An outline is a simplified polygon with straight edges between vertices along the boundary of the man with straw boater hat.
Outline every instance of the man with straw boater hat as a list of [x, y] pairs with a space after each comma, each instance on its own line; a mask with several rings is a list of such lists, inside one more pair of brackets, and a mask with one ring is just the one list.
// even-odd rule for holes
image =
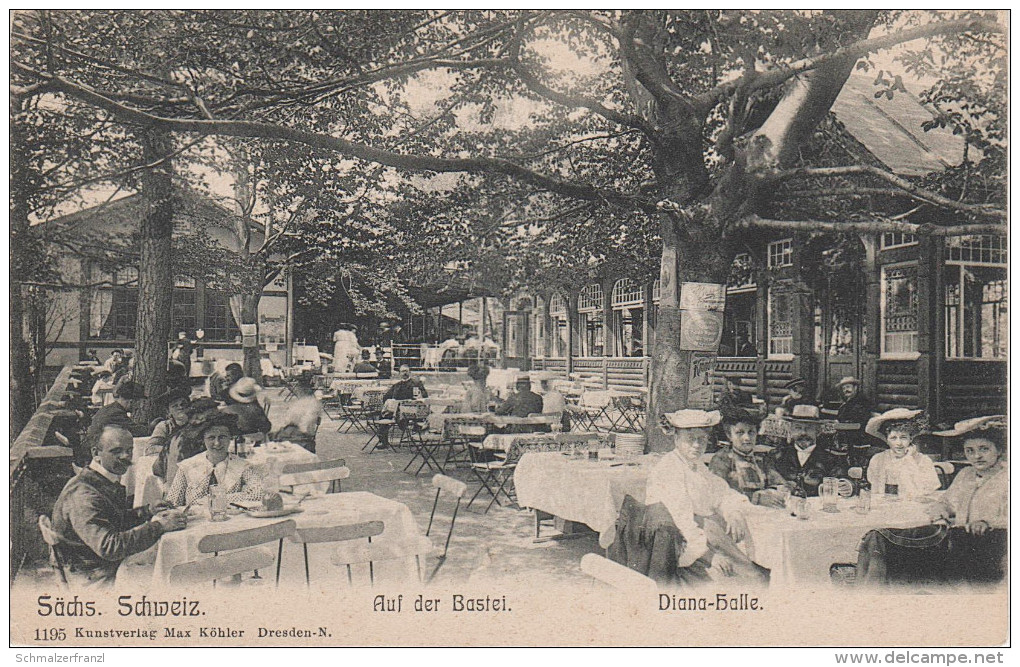
[[783, 418], [787, 425], [787, 445], [779, 449], [775, 454], [775, 466], [782, 477], [791, 482], [808, 496], [818, 496], [818, 488], [825, 477], [835, 477], [840, 479], [839, 488], [840, 495], [851, 496], [855, 488], [847, 477], [848, 466], [846, 458], [835, 455], [819, 444], [818, 439], [824, 425], [818, 406], [808, 405], [795, 405], [790, 414]]
[[750, 561], [737, 544], [748, 536], [743, 512], [752, 506], [745, 495], [730, 488], [725, 480], [711, 472], [702, 460], [706, 449], [713, 440], [714, 429], [721, 421], [721, 412], [687, 409], [661, 415], [660, 426], [664, 432], [674, 437], [674, 446], [652, 470], [648, 478], [645, 502], [649, 505], [662, 502], [682, 535], [685, 544], [679, 555], [677, 566], [682, 570], [681, 577], [690, 582], [704, 581], [722, 576], [744, 578], [761, 582], [767, 581], [767, 571]]

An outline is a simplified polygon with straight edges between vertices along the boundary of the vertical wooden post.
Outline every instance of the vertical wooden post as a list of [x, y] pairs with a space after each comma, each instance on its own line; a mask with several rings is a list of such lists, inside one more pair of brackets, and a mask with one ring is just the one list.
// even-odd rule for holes
[[756, 358], [756, 378], [758, 394], [767, 404], [769, 399], [766, 368], [766, 361], [768, 341], [767, 330], [767, 313], [768, 283], [766, 275], [762, 270], [757, 282], [755, 328], [755, 336], [757, 353]]
[[575, 339], [576, 335], [576, 327], [578, 292], [574, 290], [570, 290], [567, 295], [567, 339], [566, 362], [566, 371], [568, 379], [573, 379], [574, 366], [573, 361], [575, 355], [576, 343]]
[[930, 244], [929, 248], [932, 273], [930, 280], [932, 284], [932, 292], [930, 301], [931, 329], [930, 352], [931, 356], [929, 397], [926, 405], [921, 404], [928, 409], [931, 423], [936, 424], [941, 422], [945, 415], [943, 378], [946, 349], [945, 312], [945, 302], [944, 239], [932, 237], [928, 239]]
[[881, 346], [881, 332], [880, 319], [881, 297], [880, 270], [877, 259], [877, 250], [878, 240], [876, 235], [861, 235], [865, 250], [865, 258], [864, 267], [866, 283], [865, 292], [866, 315], [865, 320], [868, 332], [867, 343], [864, 348], [864, 354], [862, 376], [862, 391], [873, 400], [877, 398], [878, 369]]
[[78, 293], [79, 299], [79, 334], [78, 357], [80, 361], [86, 358], [87, 348], [91, 332], [91, 305], [93, 290], [91, 286], [91, 264], [89, 260], [83, 258], [80, 263], [81, 273], [81, 288]]
[[614, 311], [612, 307], [612, 294], [614, 283], [612, 279], [602, 280], [601, 284], [603, 295], [603, 322], [604, 328], [603, 343], [603, 358], [607, 358], [616, 356], [617, 344], [617, 335], [615, 323]]
[[652, 283], [646, 283], [643, 288], [642, 329], [642, 360], [643, 382], [645, 387], [649, 387], [650, 377], [650, 363], [652, 343], [650, 336], [652, 328], [650, 324], [651, 310], [654, 306], [652, 298]]
[[288, 367], [293, 365], [294, 324], [295, 311], [294, 304], [294, 279], [293, 272], [287, 268], [287, 316], [285, 332], [285, 336], [286, 354], [285, 359]]
[[918, 384], [918, 408], [929, 409], [934, 390], [933, 385], [933, 377], [934, 365], [932, 359], [934, 344], [933, 336], [934, 322], [939, 309], [936, 296], [933, 273], [933, 240], [931, 236], [921, 236], [919, 240], [917, 262], [918, 315], [918, 354], [917, 364]]

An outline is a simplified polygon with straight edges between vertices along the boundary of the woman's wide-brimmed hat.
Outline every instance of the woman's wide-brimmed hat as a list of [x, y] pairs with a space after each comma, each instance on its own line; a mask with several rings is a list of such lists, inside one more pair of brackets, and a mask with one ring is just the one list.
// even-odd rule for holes
[[927, 430], [927, 419], [922, 409], [895, 408], [869, 419], [865, 428], [865, 432], [874, 437], [885, 441], [888, 433], [893, 427], [903, 424], [910, 433], [917, 434]]
[[935, 435], [946, 437], [958, 437], [972, 432], [992, 429], [1003, 430], [1007, 428], [1008, 424], [1006, 416], [1002, 415], [993, 415], [972, 418], [956, 422], [952, 429], [932, 432]]
[[262, 389], [253, 378], [243, 377], [231, 386], [228, 393], [231, 398], [239, 403], [246, 404], [252, 403], [256, 400], [257, 394]]
[[787, 390], [800, 389], [804, 388], [806, 385], [806, 381], [802, 378], [794, 378], [783, 385], [783, 388]]
[[719, 410], [707, 411], [696, 409], [683, 409], [673, 412], [663, 413], [660, 418], [660, 426], [667, 432], [674, 429], [683, 429], [702, 428], [709, 429], [719, 424], [723, 418]]
[[217, 408], [213, 407], [191, 417], [189, 426], [199, 438], [210, 428], [217, 426], [226, 426], [230, 431], [232, 435], [237, 435], [239, 431], [237, 415], [223, 412]]
[[807, 423], [814, 424], [822, 424], [821, 414], [818, 406], [806, 404], [800, 404], [794, 406], [789, 414], [784, 415], [783, 419], [789, 422]]

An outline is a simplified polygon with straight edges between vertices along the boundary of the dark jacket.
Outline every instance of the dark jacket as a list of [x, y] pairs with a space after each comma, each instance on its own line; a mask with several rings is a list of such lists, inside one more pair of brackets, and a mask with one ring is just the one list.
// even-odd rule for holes
[[238, 430], [240, 434], [263, 433], [267, 433], [272, 430], [272, 426], [263, 409], [256, 401], [249, 403], [235, 403], [221, 408], [222, 413], [238, 415]]
[[675, 525], [669, 512], [661, 502], [647, 507], [628, 494], [624, 500], [616, 524], [616, 535], [614, 543], [608, 549], [608, 557], [612, 560], [649, 577], [660, 583], [669, 583], [678, 581], [678, 559], [687, 542]]
[[524, 390], [514, 393], [496, 409], [495, 413], [502, 416], [525, 417], [534, 414], [541, 414], [543, 411], [543, 400], [541, 396], [533, 392], [529, 388]]
[[757, 453], [753, 453], [749, 456], [744, 456], [733, 450], [730, 445], [715, 453], [708, 466], [711, 471], [725, 480], [732, 489], [744, 494], [753, 501], [754, 492], [784, 484], [785, 480], [776, 467], [771, 457]]
[[61, 538], [59, 552], [68, 570], [91, 584], [112, 584], [121, 561], [154, 545], [162, 534], [162, 527], [149, 521], [150, 515], [146, 508], [128, 509], [125, 487], [86, 467], [67, 483], [55, 503], [52, 515], [53, 528]]
[[423, 384], [419, 379], [413, 377], [407, 380], [401, 380], [392, 385], [384, 396], [384, 401], [392, 399], [399, 400], [409, 400], [415, 398], [414, 393], [414, 388], [418, 388], [421, 398], [429, 396]]
[[808, 496], [817, 496], [819, 486], [825, 477], [847, 477], [847, 462], [845, 457], [835, 456], [818, 443], [803, 466], [800, 465], [795, 446], [791, 444], [785, 446], [774, 452], [773, 458], [775, 470], [786, 480], [800, 485]]
[[148, 435], [149, 431], [148, 426], [133, 421], [128, 412], [121, 404], [115, 401], [97, 411], [93, 417], [86, 436], [86, 442], [91, 446], [95, 443], [103, 428], [109, 424], [116, 424], [121, 425], [131, 432], [134, 437], [143, 437]]
[[858, 392], [855, 396], [846, 401], [838, 407], [837, 420], [841, 423], [857, 423], [860, 427], [860, 432], [863, 434], [865, 426], [870, 419], [873, 408], [870, 402], [866, 399], [862, 393]]

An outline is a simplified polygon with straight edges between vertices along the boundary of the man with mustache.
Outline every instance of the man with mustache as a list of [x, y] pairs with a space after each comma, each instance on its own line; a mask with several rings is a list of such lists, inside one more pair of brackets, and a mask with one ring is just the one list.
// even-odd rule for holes
[[792, 408], [792, 413], [784, 418], [788, 428], [788, 444], [780, 449], [774, 454], [775, 468], [784, 479], [801, 487], [807, 496], [817, 496], [819, 487], [825, 477], [839, 477], [839, 494], [846, 497], [853, 494], [854, 488], [847, 476], [847, 462], [845, 457], [836, 456], [825, 448], [818, 445], [818, 438], [822, 424], [818, 407], [811, 405], [797, 405]]

